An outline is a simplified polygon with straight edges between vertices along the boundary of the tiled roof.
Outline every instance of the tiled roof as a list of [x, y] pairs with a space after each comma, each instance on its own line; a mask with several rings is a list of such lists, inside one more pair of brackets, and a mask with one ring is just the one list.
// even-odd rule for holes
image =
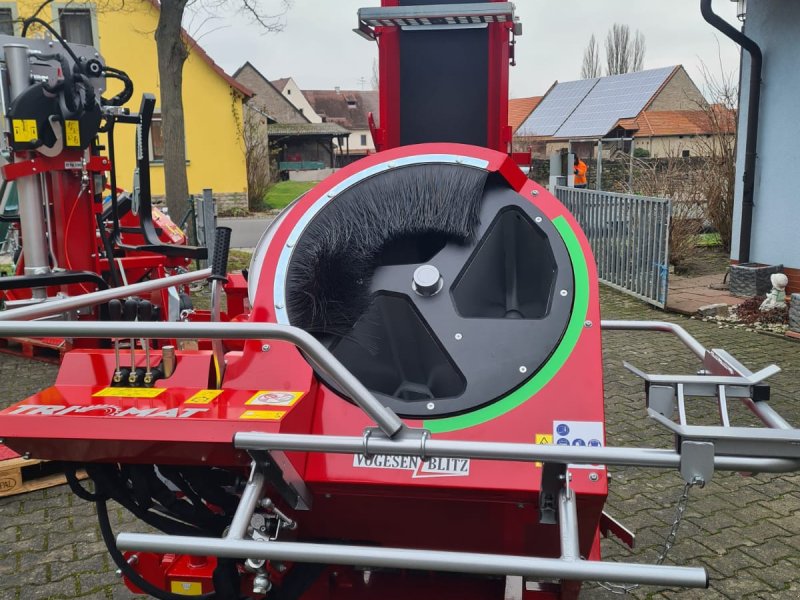
[[350, 130], [364, 130], [369, 129], [368, 116], [371, 111], [377, 122], [378, 118], [379, 99], [377, 91], [331, 90], [303, 90], [303, 94], [316, 112], [325, 121], [338, 124]]
[[716, 105], [710, 114], [704, 110], [684, 111], [644, 111], [639, 117], [630, 119], [622, 119], [618, 122], [618, 126], [624, 129], [635, 131], [634, 137], [653, 137], [687, 135], [707, 135], [717, 133], [734, 134], [736, 129], [736, 115], [734, 111]]
[[350, 134], [348, 130], [335, 123], [297, 123], [291, 124], [277, 123], [268, 125], [268, 132], [269, 136], [313, 136], [317, 135], [338, 136], [346, 136]]
[[508, 123], [512, 129], [512, 133], [515, 133], [519, 127], [527, 118], [536, 107], [542, 99], [542, 96], [537, 96], [533, 97], [514, 99], [509, 100]]

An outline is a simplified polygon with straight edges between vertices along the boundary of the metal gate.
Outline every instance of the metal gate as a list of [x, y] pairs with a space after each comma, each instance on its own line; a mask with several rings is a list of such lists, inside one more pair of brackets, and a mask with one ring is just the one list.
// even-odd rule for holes
[[671, 205], [668, 199], [630, 195], [584, 189], [556, 186], [555, 195], [575, 217], [588, 238], [597, 263], [599, 279], [606, 284], [662, 308], [666, 305], [668, 287], [669, 229], [671, 213]]

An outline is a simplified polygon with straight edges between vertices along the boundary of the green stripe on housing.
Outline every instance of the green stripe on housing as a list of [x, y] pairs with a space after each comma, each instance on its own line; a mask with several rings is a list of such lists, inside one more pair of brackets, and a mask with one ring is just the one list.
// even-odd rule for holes
[[530, 399], [542, 389], [561, 369], [573, 351], [584, 327], [589, 303], [589, 284], [587, 263], [579, 242], [574, 232], [564, 217], [560, 216], [553, 220], [553, 224], [560, 235], [568, 251], [573, 268], [575, 289], [572, 313], [566, 330], [557, 348], [541, 369], [520, 388], [487, 406], [472, 412], [450, 418], [426, 420], [422, 425], [432, 433], [443, 433], [464, 429], [482, 424], [498, 417], [516, 408]]

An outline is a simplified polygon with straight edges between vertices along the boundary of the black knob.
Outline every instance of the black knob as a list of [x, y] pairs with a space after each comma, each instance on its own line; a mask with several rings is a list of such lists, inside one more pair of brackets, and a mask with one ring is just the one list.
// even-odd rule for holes
[[114, 299], [108, 302], [108, 313], [110, 321], [120, 321], [122, 316], [122, 302], [118, 299]]
[[138, 306], [139, 302], [135, 299], [131, 298], [125, 299], [123, 310], [123, 316], [125, 321], [135, 321], [137, 317], [138, 313]]
[[138, 309], [138, 320], [144, 322], [149, 322], [153, 320], [153, 304], [148, 301], [140, 301]]

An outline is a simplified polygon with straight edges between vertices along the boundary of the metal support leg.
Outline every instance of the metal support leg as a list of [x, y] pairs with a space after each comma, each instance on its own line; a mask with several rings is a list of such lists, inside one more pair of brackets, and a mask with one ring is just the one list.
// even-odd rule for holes
[[264, 476], [258, 468], [254, 466], [249, 479], [241, 496], [240, 501], [225, 538], [227, 540], [242, 540], [245, 536], [255, 510], [261, 497], [261, 494], [265, 483]]
[[561, 558], [565, 560], [576, 561], [581, 559], [579, 544], [579, 534], [576, 503], [575, 495], [569, 487], [565, 487], [559, 494], [559, 525], [561, 548]]

